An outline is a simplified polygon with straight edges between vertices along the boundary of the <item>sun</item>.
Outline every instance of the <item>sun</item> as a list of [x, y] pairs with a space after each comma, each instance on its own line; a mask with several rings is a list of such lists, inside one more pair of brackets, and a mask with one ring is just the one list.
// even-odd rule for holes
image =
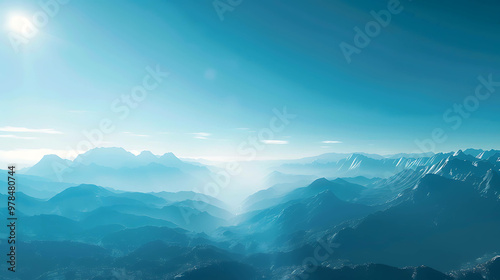
[[28, 32], [28, 29], [31, 28], [32, 24], [30, 20], [26, 17], [21, 15], [14, 15], [9, 18], [8, 23], [8, 28], [12, 31], [22, 34]]

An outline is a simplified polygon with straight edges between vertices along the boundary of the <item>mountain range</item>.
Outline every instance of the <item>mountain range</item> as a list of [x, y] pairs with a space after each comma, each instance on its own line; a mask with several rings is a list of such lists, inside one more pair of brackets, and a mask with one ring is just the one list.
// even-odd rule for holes
[[[298, 161], [267, 163], [268, 175], [262, 178], [267, 185], [241, 202], [238, 213], [216, 197], [193, 191], [193, 185], [173, 184], [177, 180], [194, 180], [217, 172], [217, 167], [183, 161], [170, 154], [159, 157], [147, 152], [136, 156], [121, 149], [99, 149], [91, 151], [72, 161], [68, 161], [55, 156], [46, 156], [39, 163], [17, 175], [19, 187], [16, 200], [20, 225], [18, 229], [19, 253], [30, 269], [19, 269], [18, 279], [215, 279], [439, 279], [459, 280], [499, 279], [500, 227], [500, 152], [471, 149], [412, 158], [352, 154], [331, 163], [332, 155]], [[63, 176], [63, 183], [56, 179], [51, 166], [55, 164], [67, 164], [73, 171]], [[141, 179], [149, 184], [164, 178], [165, 184], [146, 187], [134, 185]], [[7, 208], [0, 208], [0, 219], [6, 219]], [[7, 227], [1, 227], [0, 234], [7, 237]], [[7, 196], [3, 193], [0, 198], [6, 206]], [[6, 263], [1, 263], [0, 269], [6, 269]], [[188, 177], [173, 176], [182, 173]], [[120, 187], [127, 180], [128, 185]]]
[[74, 160], [63, 159], [55, 155], [46, 155], [36, 164], [29, 168], [22, 170], [22, 174], [40, 177], [57, 182], [77, 184], [87, 183], [125, 190], [156, 191], [170, 190], [170, 191], [193, 190], [194, 186], [198, 186], [210, 179], [210, 172], [207, 167], [182, 161], [170, 152], [158, 157], [147, 151], [142, 152], [137, 156], [121, 148], [95, 148], [77, 156]]

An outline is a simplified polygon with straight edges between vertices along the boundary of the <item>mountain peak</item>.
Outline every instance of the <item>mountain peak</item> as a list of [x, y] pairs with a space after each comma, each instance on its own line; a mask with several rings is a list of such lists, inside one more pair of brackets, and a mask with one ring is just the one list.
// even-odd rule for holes
[[177, 158], [172, 152], [168, 152], [164, 154], [160, 157], [172, 157]]
[[141, 152], [138, 156], [154, 156], [156, 157], [151, 151], [145, 150]]
[[473, 162], [478, 160], [479, 159], [471, 155], [465, 153], [461, 150], [457, 150], [453, 155], [449, 156], [448, 160], [449, 159], [457, 159], [464, 160], [468, 161]]
[[477, 157], [482, 153], [485, 151], [481, 149], [467, 148], [469, 149], [467, 149], [463, 151], [464, 153], [472, 156]]
[[171, 164], [177, 164], [183, 162], [178, 158], [171, 152], [168, 153], [166, 153], [159, 158], [162, 163], [163, 164], [167, 165], [167, 166]]
[[93, 164], [116, 169], [123, 167], [134, 166], [134, 164], [136, 157], [134, 154], [120, 147], [98, 147], [90, 150], [84, 153], [79, 155], [74, 161], [87, 166]]
[[151, 162], [156, 162], [159, 158], [150, 151], [142, 151], [138, 156], [137, 154], [136, 158], [142, 161]]
[[313, 187], [314, 188], [316, 186], [322, 186], [326, 184], [330, 184], [332, 182], [330, 181], [323, 177], [324, 178], [321, 178], [317, 179], [310, 184], [309, 187]]
[[360, 159], [364, 159], [368, 158], [368, 157], [360, 153], [354, 153], [350, 155], [347, 159], [349, 162], [349, 160]]
[[62, 158], [54, 154], [44, 155], [40, 161], [28, 169], [26, 172], [27, 175], [31, 175], [43, 177], [55, 180], [59, 179], [57, 172], [58, 171], [62, 170], [71, 165], [71, 161], [66, 159], [62, 159]]
[[500, 151], [498, 150], [491, 149], [491, 150], [486, 151], [486, 150], [481, 152], [478, 156], [477, 154], [477, 158], [480, 159], [484, 160], [489, 158], [494, 155], [498, 153], [500, 153]]
[[53, 154], [47, 154], [49, 155], [44, 155], [40, 161], [38, 162], [53, 161], [63, 161], [63, 159], [57, 155]]

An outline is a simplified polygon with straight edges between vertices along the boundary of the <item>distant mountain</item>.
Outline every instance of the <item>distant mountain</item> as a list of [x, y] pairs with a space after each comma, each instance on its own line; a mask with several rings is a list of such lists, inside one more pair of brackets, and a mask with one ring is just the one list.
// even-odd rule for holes
[[294, 200], [277, 206], [253, 213], [248, 213], [248, 219], [240, 224], [239, 227], [243, 227], [247, 233], [258, 232], [266, 232], [275, 236], [300, 230], [307, 230], [333, 227], [345, 221], [364, 217], [374, 211], [371, 207], [359, 204], [350, 203], [337, 198], [329, 188], [312, 197]]
[[129, 152], [122, 148], [96, 148], [79, 155], [72, 163], [75, 165], [95, 165], [104, 167], [108, 167], [116, 169], [125, 168], [135, 168], [143, 166], [147, 166], [153, 163], [163, 165], [167, 167], [172, 167], [181, 169], [183, 168], [195, 170], [203, 170], [204, 168], [198, 164], [196, 165], [184, 162], [178, 158], [172, 153], [165, 153], [164, 155], [158, 156], [149, 151], [143, 151], [137, 156]]
[[[316, 161], [311, 163], [303, 164], [290, 163], [281, 165], [278, 170], [282, 172], [288, 172], [291, 174], [312, 174], [321, 175], [328, 174], [328, 177], [352, 177], [363, 176], [368, 178], [379, 177], [388, 178], [398, 173], [408, 169], [416, 170], [423, 167], [429, 168], [434, 167], [434, 170], [430, 170], [425, 173], [435, 172], [446, 160], [453, 159], [472, 162], [477, 162], [483, 160], [488, 160], [492, 163], [497, 164], [498, 158], [500, 158], [500, 153], [494, 150], [488, 151], [478, 150], [474, 152], [467, 150], [468, 154], [460, 150], [453, 153], [438, 153], [431, 156], [415, 158], [405, 157], [410, 155], [401, 154], [402, 157], [376, 158], [372, 158], [361, 154], [353, 154], [347, 157], [334, 162], [322, 162]], [[427, 154], [412, 154], [417, 156]]]
[[196, 169], [198, 169], [199, 166], [200, 168], [199, 164], [195, 165], [189, 164], [191, 163], [186, 163], [177, 158], [173, 153], [165, 153], [165, 154], [160, 157], [159, 156], [158, 163], [162, 164], [166, 166], [173, 167], [178, 167], [185, 166], [190, 167]]
[[365, 189], [358, 200], [358, 202], [370, 205], [381, 205], [385, 204], [389, 206], [392, 201], [399, 197], [401, 193], [407, 189], [413, 188], [425, 174], [425, 170], [419, 167], [417, 170], [407, 169], [389, 178], [379, 180], [371, 184], [367, 185]]
[[461, 151], [459, 151], [450, 156], [433, 165], [425, 167], [423, 170], [423, 174], [434, 174], [456, 180], [468, 181], [473, 184], [480, 183], [488, 171], [491, 170], [500, 171], [500, 162], [484, 160], [479, 159], [466, 154]]
[[[53, 181], [49, 179], [36, 176], [29, 175], [25, 175], [20, 173], [16, 173], [16, 183], [17, 189], [25, 194], [35, 198], [48, 199], [58, 193], [69, 187], [73, 186], [74, 184], [58, 182]], [[6, 178], [7, 180], [7, 170], [0, 170], [0, 185], [7, 185]], [[7, 188], [0, 188], [0, 194], [6, 194], [8, 190]]]
[[[159, 157], [153, 154], [152, 152], [148, 151], [142, 151], [140, 154], [135, 157], [135, 162], [140, 166], [148, 165], [149, 163], [153, 163], [153, 162], [157, 163], [159, 161]], [[126, 167], [124, 166], [119, 166], [122, 167]], [[95, 163], [98, 164], [98, 162]]]
[[191, 191], [169, 192], [161, 191], [163, 192], [152, 192], [151, 194], [164, 199], [171, 202], [177, 202], [189, 200], [192, 201], [201, 201], [213, 205], [222, 209], [226, 209], [227, 207], [225, 203], [211, 196], [204, 194]]
[[[76, 165], [89, 165], [93, 164], [101, 166], [106, 167], [117, 169], [124, 167], [137, 167], [141, 165], [137, 165], [143, 157], [138, 157], [122, 148], [111, 147], [109, 148], [95, 148], [77, 156], [73, 162]], [[147, 165], [152, 162], [147, 162], [143, 165]]]
[[[89, 229], [93, 227], [109, 225], [120, 225], [128, 228], [152, 225], [157, 226], [180, 227], [197, 232], [213, 230], [220, 226], [227, 226], [234, 215], [225, 210], [206, 202], [189, 200], [175, 201], [168, 201], [159, 196], [149, 193], [115, 191], [94, 185], [86, 184], [74, 187], [70, 187], [48, 200], [36, 199], [19, 192], [17, 198], [21, 213], [25, 215], [56, 215], [78, 221], [78, 226], [85, 229]], [[179, 199], [196, 196], [196, 193], [185, 192], [180, 194], [170, 193], [164, 193], [166, 197]], [[201, 196], [211, 200], [221, 202], [208, 196]]]
[[499, 173], [491, 169], [487, 171], [487, 172], [484, 176], [481, 182], [478, 186], [478, 189], [481, 195], [485, 197], [500, 200], [500, 177]]
[[476, 149], [470, 148], [463, 151], [463, 152], [468, 155], [470, 155], [474, 157], [477, 157], [485, 151], [481, 149]]
[[287, 174], [276, 171], [273, 171], [264, 178], [264, 181], [263, 186], [268, 188], [277, 185], [292, 184], [296, 184], [299, 182], [303, 183], [304, 182], [308, 182], [312, 181], [317, 178], [316, 177], [312, 175], [299, 175]]
[[436, 154], [432, 152], [429, 152], [425, 153], [401, 153], [390, 155], [385, 156], [385, 158], [392, 159], [397, 159], [404, 158], [411, 159], [411, 158], [415, 159], [422, 158], [429, 158], [435, 155]]
[[271, 187], [257, 192], [251, 195], [244, 200], [241, 210], [245, 211], [261, 209], [266, 207], [271, 204], [262, 203], [262, 201], [268, 201], [272, 199], [276, 200], [280, 200], [280, 197], [284, 196], [285, 194], [290, 192], [298, 188], [302, 187], [310, 182], [298, 181], [299, 182], [278, 184], [271, 186]]
[[210, 214], [206, 211], [202, 211], [192, 207], [193, 206], [173, 205], [169, 205], [162, 208], [158, 213], [161, 216], [156, 216], [156, 218], [161, 218], [172, 222], [178, 225], [183, 228], [193, 231], [198, 232], [210, 232], [216, 229], [221, 226], [225, 226], [229, 225], [229, 221], [222, 218], [215, 217]]
[[[91, 185], [81, 185], [79, 186], [69, 188], [58, 194], [47, 201], [47, 207], [52, 213], [76, 219], [80, 217], [80, 213], [85, 212], [89, 212], [104, 206], [121, 205], [147, 205], [142, 200], [144, 194], [139, 194], [136, 199], [130, 197], [130, 194], [118, 194], [99, 186]], [[41, 208], [41, 211], [48, 211]]]
[[444, 158], [440, 153], [433, 159], [429, 161], [434, 164], [419, 166], [414, 169], [407, 169], [389, 178], [378, 181], [368, 185], [366, 189], [363, 193], [359, 201], [362, 203], [372, 204], [381, 204], [386, 203], [396, 198], [406, 189], [414, 187], [421, 178], [427, 174], [433, 174], [452, 179], [469, 182], [474, 185], [478, 185], [483, 181], [489, 170], [497, 172], [500, 170], [500, 162], [497, 162], [495, 156], [487, 160], [483, 160], [476, 158], [461, 151], [448, 154]]
[[294, 163], [286, 163], [275, 169], [281, 172], [293, 174], [305, 174], [326, 177], [352, 177], [363, 176], [369, 178], [377, 177], [386, 178], [390, 177], [406, 169], [415, 169], [422, 166], [431, 166], [454, 154], [452, 153], [445, 154], [439, 153], [430, 157], [414, 158], [371, 158], [361, 154], [353, 154], [337, 161], [327, 162], [316, 161], [311, 163], [300, 164]]
[[184, 201], [173, 202], [169, 205], [178, 207], [193, 208], [202, 212], [206, 212], [212, 216], [225, 220], [229, 220], [233, 218], [234, 216], [233, 214], [225, 210], [211, 204], [201, 201], [188, 200], [184, 200]]
[[89, 183], [96, 184], [123, 190], [161, 191], [165, 190], [172, 191], [191, 190], [195, 187], [210, 179], [210, 172], [206, 167], [183, 162], [170, 152], [158, 157], [147, 151], [143, 152], [137, 156], [121, 148], [96, 148], [78, 156], [72, 161], [66, 160], [54, 155], [45, 156], [42, 160], [24, 172], [24, 174], [42, 177], [53, 181], [77, 184]]
[[80, 223], [83, 227], [88, 228], [94, 228], [98, 226], [104, 226], [114, 224], [123, 226], [127, 228], [135, 228], [147, 226], [161, 226], [174, 228], [178, 226], [168, 221], [160, 219], [156, 219], [149, 217], [130, 214], [121, 213], [112, 209], [108, 207], [102, 207], [85, 214]]
[[[341, 179], [330, 181], [324, 178], [316, 180], [307, 187], [298, 188], [284, 195], [276, 197], [274, 196], [273, 192], [265, 192], [260, 195], [261, 200], [250, 205], [246, 210], [249, 211], [263, 209], [290, 201], [300, 199], [305, 199], [316, 195], [327, 190], [329, 190], [336, 196], [342, 200], [351, 201], [360, 197], [365, 188], [360, 185], [350, 183]], [[266, 195], [270, 195], [272, 197], [266, 197]]]
[[300, 164], [323, 163], [327, 163], [336, 162], [343, 159], [347, 158], [355, 154], [362, 155], [368, 158], [377, 159], [383, 159], [386, 157], [376, 154], [372, 154], [359, 152], [357, 153], [325, 153], [317, 156], [307, 157], [299, 159], [293, 160], [289, 160], [288, 163], [295, 164]]
[[[336, 153], [294, 161], [258, 162], [259, 170], [269, 175], [266, 179], [271, 186], [248, 197], [242, 206], [247, 211], [235, 218], [225, 204], [216, 198], [188, 190], [203, 186], [211, 172], [203, 165], [184, 162], [170, 153], [160, 156], [145, 151], [137, 156], [119, 148], [90, 150], [78, 160], [68, 162], [56, 156], [46, 156], [26, 174], [18, 174], [19, 189], [16, 200], [20, 259], [27, 268], [15, 275], [20, 279], [324, 279], [371, 280], [383, 279], [414, 280], [500, 280], [500, 257], [495, 257], [500, 251], [500, 152], [471, 149], [449, 153], [382, 156], [350, 154], [342, 158]], [[72, 172], [62, 172], [63, 182], [58, 182], [53, 166], [68, 165]], [[0, 194], [4, 206], [0, 206], [0, 218], [6, 220], [7, 212], [5, 208], [7, 196]], [[5, 226], [0, 229], [0, 236], [9, 236]], [[67, 182], [86, 180], [85, 184]], [[5, 270], [7, 262], [2, 262], [0, 268]], [[67, 242], [71, 240], [86, 243]], [[33, 197], [37, 193], [44, 196]]]
[[[208, 206], [202, 212], [188, 203], [185, 205], [174, 203], [161, 208], [153, 207], [149, 205], [139, 204], [131, 205], [133, 204], [116, 204], [105, 207], [110, 211], [118, 212], [117, 218], [125, 215], [126, 214], [134, 216], [147, 217], [152, 218], [152, 225], [164, 225], [168, 226], [172, 223], [183, 229], [195, 232], [205, 232], [209, 233], [219, 227], [229, 225], [230, 221], [220, 216], [226, 213], [222, 210]], [[79, 213], [79, 217], [85, 217], [85, 213]], [[157, 220], [169, 222], [168, 225]]]
[[494, 149], [488, 151], [484, 151], [477, 155], [476, 157], [480, 159], [488, 159], [490, 157], [500, 153], [500, 150], [492, 150]]
[[35, 176], [43, 177], [52, 180], [57, 181], [61, 178], [62, 170], [66, 169], [67, 167], [72, 165], [72, 161], [65, 159], [63, 159], [56, 155], [45, 155], [38, 163], [24, 171], [24, 174]]
[[354, 184], [356, 184], [367, 187], [366, 186], [377, 182], [383, 179], [376, 177], [372, 178], [368, 178], [363, 176], [358, 176], [356, 177], [343, 177], [339, 179], [341, 179], [348, 182]]
[[[249, 196], [243, 203], [242, 209], [247, 211], [249, 210], [256, 210], [265, 207], [262, 201], [273, 199], [280, 200], [279, 197], [283, 196], [287, 193], [299, 188], [307, 184], [305, 180], [301, 180], [290, 183], [283, 183], [274, 185], [271, 187], [257, 192]], [[374, 178], [370, 179], [362, 176], [356, 177], [338, 178], [337, 182], [347, 182], [357, 186], [353, 187], [359, 189], [359, 185], [363, 186], [382, 180], [379, 178]], [[271, 174], [275, 174], [278, 176], [288, 176], [288, 175], [276, 171]], [[257, 207], [252, 208], [252, 205], [258, 205], [261, 204], [264, 206]], [[308, 177], [313, 178], [315, 176], [304, 176], [300, 175], [300, 178]], [[309, 180], [312, 181], [313, 179]]]

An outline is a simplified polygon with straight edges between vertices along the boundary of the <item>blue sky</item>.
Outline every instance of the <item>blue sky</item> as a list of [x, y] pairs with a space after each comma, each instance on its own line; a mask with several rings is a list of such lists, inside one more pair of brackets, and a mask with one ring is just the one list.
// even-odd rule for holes
[[[12, 17], [32, 19], [33, 15], [43, 10], [38, 1], [5, 0], [0, 3], [0, 15], [4, 23], [0, 43], [0, 80], [2, 112], [0, 123], [0, 156], [6, 160], [35, 161], [43, 154], [53, 152], [65, 157], [85, 139], [81, 131], [97, 129], [103, 119], [112, 120], [116, 130], [106, 134], [99, 146], [119, 146], [133, 151], [150, 150], [157, 154], [173, 151], [177, 156], [226, 159], [240, 157], [236, 147], [269, 126], [274, 107], [280, 110], [284, 107], [296, 116], [284, 130], [276, 133], [259, 154], [259, 158], [294, 158], [330, 152], [350, 152], [359, 151], [385, 154], [416, 151], [415, 140], [429, 139], [434, 128], [442, 128], [448, 138], [434, 147], [437, 152], [470, 147], [499, 148], [500, 132], [500, 87], [486, 99], [455, 129], [456, 120], [447, 122], [442, 118], [445, 112], [474, 94], [480, 75], [500, 81], [499, 4], [494, 1], [442, 1], [435, 3], [401, 0], [402, 12], [392, 15], [391, 21], [348, 64], [339, 46], [342, 41], [353, 45], [354, 27], [364, 28], [373, 18], [370, 12], [386, 9], [390, 1], [244, 1], [225, 14], [222, 22], [211, 1], [70, 1], [60, 7], [17, 53], [12, 46]], [[110, 108], [113, 101], [140, 85], [148, 73], [146, 67], [158, 67], [170, 73], [124, 120]]]

